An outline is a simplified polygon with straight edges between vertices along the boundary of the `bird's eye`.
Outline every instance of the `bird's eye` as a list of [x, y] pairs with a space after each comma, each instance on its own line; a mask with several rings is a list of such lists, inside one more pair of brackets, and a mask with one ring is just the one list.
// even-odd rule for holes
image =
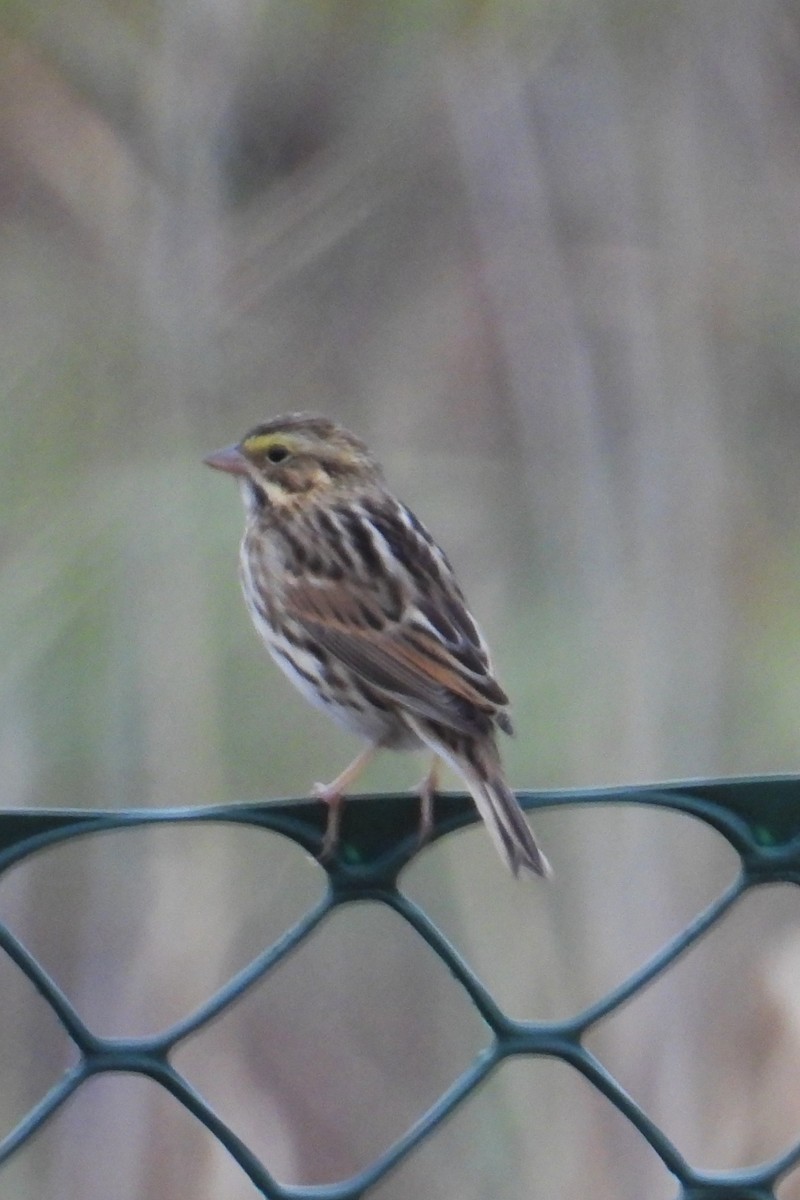
[[267, 450], [266, 458], [273, 464], [278, 464], [286, 460], [289, 455], [289, 450], [284, 446], [279, 444], [271, 447]]

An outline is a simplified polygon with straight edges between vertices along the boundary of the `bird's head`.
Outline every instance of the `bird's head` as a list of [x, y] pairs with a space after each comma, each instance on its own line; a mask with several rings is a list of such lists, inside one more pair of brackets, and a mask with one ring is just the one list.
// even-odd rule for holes
[[346, 430], [324, 417], [303, 413], [280, 416], [255, 427], [240, 442], [213, 453], [203, 460], [208, 466], [239, 477], [245, 502], [250, 511], [281, 507], [311, 501], [317, 494], [334, 500], [337, 493], [346, 494], [356, 487], [379, 482], [381, 475], [380, 468], [370, 456], [364, 443]]

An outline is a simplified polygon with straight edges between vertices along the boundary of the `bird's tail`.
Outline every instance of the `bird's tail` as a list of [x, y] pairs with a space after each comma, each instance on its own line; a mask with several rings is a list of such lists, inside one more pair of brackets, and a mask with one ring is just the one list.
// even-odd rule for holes
[[475, 802], [476, 806], [501, 857], [516, 877], [522, 868], [544, 877], [552, 875], [550, 864], [541, 850], [513, 792], [505, 780], [499, 754], [492, 735], [472, 737], [437, 730], [435, 735], [427, 723], [415, 721], [413, 726], [421, 738], [462, 776]]
[[541, 850], [514, 794], [499, 771], [483, 778], [480, 772], [461, 769], [481, 816], [500, 855], [516, 877], [521, 867], [544, 877], [552, 875], [550, 864]]

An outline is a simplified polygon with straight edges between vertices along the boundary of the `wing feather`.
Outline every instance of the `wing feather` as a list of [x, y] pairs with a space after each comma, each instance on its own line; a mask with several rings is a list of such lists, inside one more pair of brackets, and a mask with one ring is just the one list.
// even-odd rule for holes
[[[284, 599], [288, 616], [297, 623], [329, 653], [380, 692], [415, 713], [468, 735], [487, 731], [491, 721], [507, 703], [507, 697], [490, 672], [485, 649], [466, 609], [451, 639], [445, 639], [445, 631], [419, 619], [412, 604], [399, 613], [382, 604], [378, 591], [357, 595], [340, 581], [296, 579], [285, 588]], [[475, 629], [475, 641], [465, 638], [464, 629]]]

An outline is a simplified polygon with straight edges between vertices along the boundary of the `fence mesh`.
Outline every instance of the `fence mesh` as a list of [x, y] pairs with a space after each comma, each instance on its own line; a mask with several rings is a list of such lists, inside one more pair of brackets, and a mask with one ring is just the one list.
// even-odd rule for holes
[[[714, 828], [736, 851], [742, 865], [734, 881], [677, 935], [619, 985], [575, 1016], [555, 1021], [518, 1020], [509, 1016], [430, 917], [402, 891], [401, 873], [418, 851], [416, 798], [406, 795], [383, 795], [347, 803], [338, 856], [326, 865], [328, 886], [322, 900], [188, 1017], [152, 1037], [103, 1038], [90, 1030], [65, 995], [20, 939], [0, 924], [0, 948], [18, 966], [58, 1019], [77, 1051], [78, 1060], [0, 1143], [0, 1164], [5, 1163], [88, 1078], [103, 1072], [128, 1072], [148, 1077], [163, 1086], [221, 1142], [260, 1192], [270, 1200], [346, 1200], [363, 1198], [392, 1168], [433, 1133], [502, 1062], [519, 1055], [557, 1058], [578, 1072], [639, 1131], [677, 1182], [676, 1200], [775, 1200], [777, 1185], [800, 1161], [800, 1142], [775, 1159], [745, 1170], [707, 1172], [694, 1168], [585, 1045], [586, 1034], [665, 971], [714, 926], [747, 890], [775, 882], [800, 883], [800, 778], [769, 778], [654, 786], [585, 792], [518, 793], [524, 809], [610, 805], [646, 805], [690, 814]], [[488, 1045], [407, 1131], [365, 1169], [348, 1180], [310, 1187], [282, 1184], [173, 1066], [170, 1055], [184, 1040], [216, 1018], [302, 944], [335, 908], [365, 900], [382, 903], [399, 915], [446, 965], [492, 1034]], [[314, 801], [282, 801], [262, 804], [162, 811], [10, 811], [0, 814], [0, 873], [43, 848], [89, 834], [159, 823], [230, 823], [270, 830], [290, 838], [313, 854], [319, 851], [325, 818], [324, 806]], [[433, 838], [443, 837], [477, 820], [471, 800], [460, 794], [437, 798]]]

